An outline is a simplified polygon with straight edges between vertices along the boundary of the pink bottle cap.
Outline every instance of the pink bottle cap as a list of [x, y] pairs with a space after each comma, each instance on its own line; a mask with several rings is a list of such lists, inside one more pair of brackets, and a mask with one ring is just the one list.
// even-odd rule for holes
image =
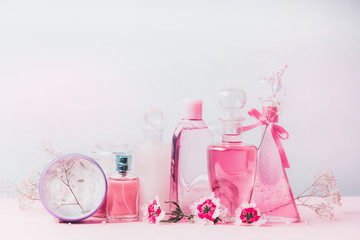
[[201, 120], [202, 118], [202, 100], [192, 99], [184, 99], [183, 102], [182, 115], [182, 119], [197, 120]]

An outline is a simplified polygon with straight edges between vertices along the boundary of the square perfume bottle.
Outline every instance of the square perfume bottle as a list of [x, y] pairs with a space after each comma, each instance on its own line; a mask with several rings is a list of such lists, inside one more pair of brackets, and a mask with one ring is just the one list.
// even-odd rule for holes
[[131, 153], [120, 153], [116, 155], [116, 173], [112, 175], [108, 178], [107, 207], [107, 219], [109, 222], [126, 221], [137, 221], [139, 218], [139, 195], [140, 183], [139, 178], [134, 175], [131, 171]]

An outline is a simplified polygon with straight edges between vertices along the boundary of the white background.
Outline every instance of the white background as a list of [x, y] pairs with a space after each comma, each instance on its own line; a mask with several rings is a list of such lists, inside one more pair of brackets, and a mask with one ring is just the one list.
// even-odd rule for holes
[[[271, 73], [286, 63], [290, 66], [283, 77], [287, 94], [280, 123], [290, 133], [290, 137], [284, 144], [291, 167], [288, 173], [294, 193], [298, 194], [312, 182], [310, 174], [329, 169], [334, 170], [339, 188], [344, 195], [360, 195], [360, 163], [359, 155], [360, 117], [359, 109], [360, 97], [360, 1], [354, 1], [183, 1], [111, 1], [107, 0], [97, 1], [0, 0], [0, 178], [8, 177], [16, 182], [34, 170], [42, 169], [44, 162], [48, 161], [42, 147], [44, 141], [50, 140], [56, 150], [65, 153], [89, 153], [96, 144], [108, 141], [120, 141], [132, 144], [142, 141], [143, 113], [150, 106], [161, 107], [165, 116], [165, 140], [170, 141], [172, 131], [181, 117], [181, 100], [188, 97], [199, 98], [204, 101], [204, 121], [209, 122], [219, 118], [222, 112], [217, 102], [218, 91], [223, 88], [243, 88], [248, 94], [247, 110], [253, 107], [260, 108], [258, 79]], [[246, 141], [258, 144], [259, 136], [257, 131], [245, 137]], [[256, 122], [248, 117], [247, 124]]]

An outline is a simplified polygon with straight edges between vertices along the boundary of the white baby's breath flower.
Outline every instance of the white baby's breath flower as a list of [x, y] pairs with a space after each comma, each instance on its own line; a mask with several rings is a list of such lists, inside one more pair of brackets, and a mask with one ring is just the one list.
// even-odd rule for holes
[[332, 203], [336, 205], [340, 206], [342, 205], [341, 200], [341, 195], [339, 190], [337, 189], [335, 190], [330, 192], [331, 202]]
[[[29, 175], [22, 178], [19, 182], [15, 182], [11, 181], [7, 178], [4, 179], [4, 181], [0, 182], [0, 192], [4, 192], [6, 198], [13, 198], [18, 200], [20, 209], [24, 209], [30, 207], [33, 203], [40, 200], [38, 188], [39, 181], [41, 176], [41, 171], [32, 171]], [[56, 152], [51, 146], [50, 141], [46, 141], [43, 145], [44, 152], [51, 157], [59, 156], [61, 153]], [[1, 193], [0, 196], [1, 198]]]
[[[322, 217], [333, 219], [333, 209], [334, 209], [333, 205], [341, 206], [341, 195], [339, 189], [332, 190], [336, 185], [336, 180], [332, 171], [328, 170], [329, 171], [325, 171], [318, 175], [313, 175], [314, 181], [312, 185], [308, 189], [294, 199], [298, 202], [297, 206], [303, 206], [307, 207], [311, 209]], [[317, 202], [312, 204], [311, 201], [308, 200], [315, 197], [317, 200], [321, 200], [323, 202]]]
[[282, 96], [284, 96], [281, 91], [283, 86], [282, 79], [284, 73], [287, 67], [287, 65], [285, 65], [277, 71], [268, 76], [263, 78], [262, 80], [266, 83], [270, 85], [271, 86], [269, 86], [272, 92], [272, 97], [271, 95], [272, 99], [273, 97], [272, 106], [277, 106], [277, 107], [282, 105], [282, 100], [283, 100]]

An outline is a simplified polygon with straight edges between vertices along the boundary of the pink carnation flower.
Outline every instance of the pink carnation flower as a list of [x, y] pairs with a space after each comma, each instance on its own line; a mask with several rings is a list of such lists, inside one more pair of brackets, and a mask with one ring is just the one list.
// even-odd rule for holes
[[143, 211], [144, 215], [143, 217], [143, 221], [150, 223], [155, 224], [159, 223], [165, 217], [165, 213], [161, 208], [159, 202], [159, 200], [156, 196], [156, 199], [152, 201], [149, 202], [149, 204], [145, 204], [143, 207]]
[[198, 217], [202, 219], [206, 218], [207, 219], [211, 221], [215, 220], [214, 219], [213, 217], [216, 207], [216, 206], [212, 201], [211, 199], [206, 199], [205, 201], [197, 206], [198, 213]]
[[210, 225], [215, 223], [220, 220], [220, 215], [222, 214], [222, 210], [220, 208], [220, 200], [214, 196], [213, 192], [210, 196], [201, 198], [201, 199], [193, 204], [191, 208], [194, 216], [194, 221], [203, 225]]
[[266, 222], [264, 218], [261, 215], [259, 210], [255, 208], [256, 204], [254, 203], [250, 203], [252, 204], [244, 204], [243, 203], [242, 208], [238, 208], [235, 213], [236, 215], [235, 225], [246, 224], [251, 224], [260, 225]]

